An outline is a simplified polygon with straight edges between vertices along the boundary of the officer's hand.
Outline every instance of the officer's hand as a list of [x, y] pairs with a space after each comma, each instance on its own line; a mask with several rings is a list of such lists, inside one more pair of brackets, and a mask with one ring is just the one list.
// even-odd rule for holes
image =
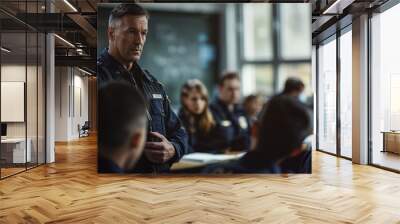
[[151, 162], [156, 163], [164, 163], [171, 159], [175, 154], [175, 150], [174, 146], [170, 143], [168, 139], [162, 135], [156, 132], [150, 132], [150, 136], [151, 135], [161, 140], [159, 141], [161, 142], [146, 142], [144, 152], [146, 156]]

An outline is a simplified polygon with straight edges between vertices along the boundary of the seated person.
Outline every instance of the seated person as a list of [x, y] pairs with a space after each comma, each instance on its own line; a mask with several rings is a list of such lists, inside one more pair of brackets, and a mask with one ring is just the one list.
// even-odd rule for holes
[[142, 154], [145, 142], [147, 130], [146, 105], [143, 96], [135, 89], [130, 87], [129, 85], [115, 82], [106, 85], [99, 90], [98, 97], [98, 154], [98, 173], [125, 173], [132, 169]]
[[244, 109], [247, 116], [249, 120], [249, 122], [251, 133], [251, 147], [249, 148], [253, 149], [255, 146], [255, 140], [257, 133], [258, 120], [261, 114], [262, 109], [265, 102], [263, 96], [259, 94], [252, 94], [245, 97], [243, 104]]
[[310, 143], [303, 143], [302, 149], [299, 153], [288, 158], [281, 162], [280, 167], [282, 173], [289, 173], [310, 174], [312, 171], [312, 158], [311, 153], [312, 147]]
[[[306, 98], [304, 94], [305, 85], [304, 84], [299, 78], [291, 77], [289, 78], [287, 78], [285, 82], [283, 91], [276, 95], [276, 96], [280, 96], [283, 95], [292, 97], [298, 100], [303, 103], [305, 103]], [[260, 114], [260, 116], [262, 116], [268, 106], [269, 102], [268, 100], [264, 105]]]
[[253, 123], [257, 121], [260, 113], [263, 107], [264, 103], [263, 97], [259, 94], [251, 94], [251, 95], [246, 96], [243, 102], [243, 106], [246, 114], [250, 122], [250, 126], [252, 126]]
[[181, 103], [182, 107], [179, 113], [179, 117], [189, 136], [189, 140], [190, 152], [198, 152], [217, 153], [220, 148], [218, 134], [215, 128], [215, 122], [211, 113], [208, 107], [208, 92], [202, 81], [195, 79], [186, 81], [181, 90]]
[[302, 102], [305, 103], [306, 98], [304, 94], [305, 85], [304, 84], [301, 80], [297, 78], [291, 77], [286, 80], [285, 83], [284, 89], [280, 95], [284, 95], [291, 96], [296, 98]]
[[244, 111], [239, 103], [240, 99], [240, 79], [238, 74], [234, 72], [228, 72], [223, 75], [218, 84], [218, 90], [219, 94], [217, 99], [209, 106], [216, 123], [216, 127], [221, 136], [219, 145], [221, 149], [227, 149], [235, 151], [246, 151], [250, 149], [250, 128], [248, 119]]
[[255, 149], [246, 153], [241, 159], [223, 163], [210, 165], [203, 170], [206, 173], [311, 173], [311, 152], [310, 148], [304, 147], [303, 141], [307, 136], [311, 134], [311, 119], [304, 105], [292, 97], [282, 95], [275, 97], [270, 101], [269, 105], [260, 121], [260, 129], [258, 133], [258, 141]]

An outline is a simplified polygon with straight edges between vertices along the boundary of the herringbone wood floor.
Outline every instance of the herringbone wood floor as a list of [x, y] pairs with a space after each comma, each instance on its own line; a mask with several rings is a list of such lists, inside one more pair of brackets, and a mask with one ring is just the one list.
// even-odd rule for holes
[[145, 176], [97, 175], [96, 170], [96, 144], [94, 136], [79, 141], [56, 145], [56, 163], [40, 167], [7, 179], [0, 181], [0, 223], [178, 223], [374, 223], [400, 223], [400, 175], [368, 166], [352, 165], [350, 161], [336, 158], [316, 151], [313, 155], [313, 175], [303, 175], [277, 176], [271, 175], [219, 176]]

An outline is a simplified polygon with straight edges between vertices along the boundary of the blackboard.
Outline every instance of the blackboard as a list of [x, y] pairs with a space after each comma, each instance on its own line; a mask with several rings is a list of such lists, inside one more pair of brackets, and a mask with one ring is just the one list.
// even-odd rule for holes
[[143, 54], [139, 64], [153, 75], [164, 84], [168, 94], [175, 109], [180, 105], [180, 91], [181, 87], [186, 80], [190, 79], [197, 78], [204, 82], [210, 92], [215, 84], [218, 70], [218, 35], [219, 33], [218, 24], [219, 19], [217, 14], [207, 14], [179, 12], [150, 11], [149, 31]]

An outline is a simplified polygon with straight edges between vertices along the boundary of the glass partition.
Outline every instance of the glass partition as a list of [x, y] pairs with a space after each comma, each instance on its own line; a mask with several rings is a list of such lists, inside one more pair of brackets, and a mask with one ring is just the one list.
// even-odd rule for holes
[[332, 39], [326, 43], [320, 45], [318, 49], [318, 95], [317, 93], [318, 101], [318, 134], [317, 132], [318, 149], [327, 152], [336, 154], [337, 146], [337, 141], [336, 104], [336, 94], [337, 96], [336, 79], [337, 75], [336, 68], [336, 40], [334, 36]]
[[[45, 70], [44, 68], [46, 55], [45, 50], [45, 35], [29, 25], [24, 23], [10, 15], [0, 12], [0, 44], [1, 50], [0, 65], [1, 97], [0, 99], [1, 123], [0, 166], [0, 179], [12, 175], [27, 170], [45, 162]], [[0, 4], [0, 7], [6, 6], [18, 10], [16, 17], [20, 18], [24, 16], [24, 12], [33, 13], [38, 13], [44, 10], [44, 1], [5, 1]]]
[[27, 72], [26, 59], [27, 61], [26, 32], [16, 32], [4, 33], [1, 34], [1, 44], [2, 48], [8, 51], [2, 50], [1, 63], [1, 120], [3, 128], [1, 144], [2, 170], [2, 178], [22, 171], [26, 169], [26, 162], [30, 162], [31, 155], [30, 146], [30, 141], [27, 142], [26, 107], [26, 92], [27, 88], [26, 84]]

